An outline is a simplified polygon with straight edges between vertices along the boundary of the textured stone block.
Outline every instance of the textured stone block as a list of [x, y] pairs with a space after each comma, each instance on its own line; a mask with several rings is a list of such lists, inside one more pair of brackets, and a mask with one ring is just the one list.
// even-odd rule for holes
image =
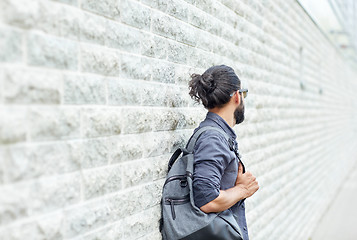
[[126, 190], [122, 192], [107, 199], [107, 205], [112, 215], [116, 217], [121, 219], [134, 214], [139, 213], [143, 211], [159, 204], [162, 187], [163, 182], [159, 181], [150, 183], [132, 188]]
[[106, 0], [102, 1], [90, 0], [85, 0], [81, 2], [81, 6], [83, 9], [91, 11], [98, 14], [116, 19], [119, 19], [121, 14], [121, 9], [119, 5], [119, 1], [117, 0]]
[[3, 157], [2, 166], [8, 168], [8, 170], [4, 175], [4, 181], [7, 182], [12, 182], [21, 180], [25, 178], [27, 174], [30, 174], [26, 171], [28, 171], [29, 161], [26, 149], [23, 147], [9, 147], [4, 149], [3, 153]]
[[[142, 103], [141, 104], [145, 106], [163, 106], [166, 104], [167, 100], [167, 92], [168, 88], [166, 84], [158, 83], [154, 82], [140, 83], [141, 88], [140, 91]], [[158, 92], [157, 89], [161, 89]]]
[[15, 187], [13, 186], [5, 186], [1, 188], [0, 201], [0, 224], [3, 225], [8, 224], [18, 219], [23, 218], [28, 216], [28, 202], [27, 202], [29, 195], [29, 190], [28, 185], [24, 184], [20, 184]]
[[131, 162], [124, 163], [121, 165], [123, 173], [123, 182], [124, 188], [126, 188], [137, 185], [143, 184], [149, 182], [153, 181], [153, 177], [154, 165], [152, 159], [142, 159], [144, 160], [129, 161]]
[[136, 87], [139, 83], [141, 83], [136, 80], [128, 80], [124, 79], [110, 78], [112, 79], [108, 79], [108, 103], [112, 105], [140, 105], [142, 102], [143, 92], [142, 87], [142, 83], [140, 88], [136, 88]]
[[1, 29], [0, 27], [0, 49], [3, 49], [0, 53], [0, 62], [21, 62], [22, 60], [22, 54], [23, 56], [22, 48], [23, 36], [21, 32], [2, 27]]
[[184, 147], [184, 146], [191, 135], [192, 134], [192, 130], [187, 131], [189, 132], [183, 131], [178, 131], [174, 134], [173, 134], [169, 132], [164, 133], [160, 132], [143, 134], [142, 138], [147, 144], [144, 146], [142, 146], [143, 153], [143, 157], [148, 157], [146, 158], [158, 156], [169, 153], [174, 151], [179, 147]]
[[83, 181], [84, 195], [85, 199], [88, 199], [105, 195], [106, 194], [116, 192], [122, 188], [122, 182], [125, 175], [122, 174], [124, 167], [117, 165], [112, 165], [105, 168], [98, 168], [91, 170], [87, 170], [83, 172]]
[[141, 138], [142, 137], [138, 136], [126, 135], [128, 136], [115, 136], [108, 139], [109, 143], [108, 152], [110, 156], [110, 162], [111, 164], [121, 162], [133, 160], [142, 158], [143, 150], [141, 146]]
[[147, 233], [142, 237], [138, 238], [138, 240], [147, 240], [158, 239], [162, 238], [162, 236], [160, 232], [158, 231], [160, 230], [155, 230], [155, 231], [151, 233]]
[[173, 41], [169, 41], [168, 44], [168, 59], [169, 61], [179, 63], [184, 64], [187, 62], [187, 58], [186, 45], [178, 43]]
[[47, 35], [37, 34], [30, 34], [28, 38], [28, 43], [27, 50], [28, 48], [27, 58], [28, 64], [33, 65], [54, 68], [62, 69], [75, 70], [77, 69], [77, 64], [78, 44], [74, 42], [67, 40], [51, 37]]
[[165, 12], [167, 8], [167, 0], [141, 0], [141, 2], [151, 7], [159, 10], [163, 12]]
[[[93, 201], [83, 203], [85, 204], [79, 205], [73, 209], [69, 209], [64, 211], [63, 234], [65, 238], [68, 238], [78, 236], [92, 230], [94, 230], [104, 225], [115, 221], [116, 219], [115, 211], [111, 208], [107, 201], [101, 199]], [[119, 206], [123, 207], [124, 205]]]
[[225, 20], [224, 20], [227, 24], [228, 25], [234, 28], [237, 28], [239, 23], [239, 19], [240, 17], [235, 11], [234, 13], [235, 6], [233, 5], [235, 5], [234, 1], [230, 0], [225, 0], [225, 2], [221, 2], [230, 10], [226, 11], [225, 12]]
[[193, 25], [203, 30], [207, 30], [208, 29], [209, 19], [209, 15], [206, 13], [201, 11], [197, 11], [197, 9], [193, 8], [189, 8], [188, 11], [188, 22]]
[[212, 51], [216, 40], [212, 35], [206, 32], [197, 30], [196, 37], [196, 47], [207, 51]]
[[4, 93], [4, 89], [3, 85], [4, 87], [5, 77], [5, 69], [0, 67], [0, 104], [3, 104], [4, 100], [3, 99]]
[[145, 40], [144, 34], [140, 31], [131, 27], [129, 27], [126, 25], [122, 24], [112, 21], [107, 21], [106, 31], [105, 36], [105, 44], [110, 47], [113, 48], [117, 48], [122, 50], [126, 52], [135, 53], [140, 53], [140, 43]]
[[84, 13], [80, 14], [79, 21], [80, 39], [82, 42], [86, 42], [98, 44], [102, 45], [105, 43], [107, 32], [106, 25], [107, 27], [108, 20], [105, 19], [96, 15], [90, 13], [82, 12]]
[[166, 176], [168, 169], [168, 164], [169, 160], [172, 155], [171, 153], [167, 154], [164, 154], [164, 155], [152, 158], [153, 166], [154, 164], [153, 171], [153, 180], [164, 179]]
[[182, 126], [184, 123], [184, 119], [183, 115], [173, 109], [171, 110], [157, 110], [152, 113], [155, 120], [153, 123], [153, 129], [156, 131], [167, 131], [174, 130], [178, 128], [182, 128]]
[[175, 68], [175, 84], [179, 86], [180, 87], [188, 87], [188, 83], [191, 79], [191, 77], [190, 77], [193, 72], [197, 72], [199, 71], [195, 71], [193, 67], [178, 65]]
[[32, 140], [40, 140], [63, 139], [77, 137], [79, 137], [80, 133], [80, 118], [79, 113], [77, 109], [73, 109], [60, 107], [46, 107], [42, 108], [38, 108], [34, 109], [29, 112], [30, 117], [29, 120], [29, 135]]
[[0, 239], [15, 240], [19, 240], [24, 239], [30, 236], [34, 239], [41, 239], [41, 233], [39, 233], [35, 222], [33, 221], [27, 221], [23, 222], [19, 223], [21, 224], [10, 225], [0, 230]]
[[109, 144], [107, 140], [103, 139], [90, 139], [92, 140], [87, 140], [83, 142], [83, 147], [84, 153], [82, 156], [82, 160], [81, 167], [84, 168], [89, 168], [107, 165], [108, 164], [109, 154]]
[[104, 48], [100, 48], [87, 45], [81, 45], [81, 70], [84, 72], [89, 72], [96, 73], [104, 75], [113, 76], [118, 76], [120, 71], [120, 54], [113, 50], [108, 50]]
[[[236, 42], [238, 38], [239, 39], [238, 35], [240, 32], [233, 29], [231, 27], [225, 26], [225, 27], [221, 29], [221, 37], [226, 40], [230, 42]], [[253, 42], [251, 42], [251, 47], [250, 49], [254, 51], [253, 44]]]
[[121, 20], [122, 22], [137, 28], [142, 29], [150, 30], [151, 18], [151, 12], [150, 8], [148, 8], [134, 1], [130, 0], [121, 0], [120, 5], [122, 9], [126, 9], [121, 13]]
[[0, 185], [4, 183], [4, 163], [3, 163], [5, 159], [5, 147], [1, 146], [0, 147], [0, 159], [4, 159], [0, 162]]
[[[162, 182], [159, 183], [153, 183], [139, 187], [129, 191], [122, 192], [113, 196], [88, 202], [73, 209], [69, 209], [65, 211], [65, 217], [63, 229], [64, 235], [67, 238], [80, 235], [110, 223], [117, 221], [121, 218], [132, 215], [134, 213], [138, 213], [146, 209], [159, 205], [159, 197], [161, 193]], [[157, 218], [157, 215], [151, 214], [152, 217]], [[156, 214], [159, 214], [159, 211], [155, 210]], [[152, 226], [152, 222], [147, 222], [151, 224]]]
[[27, 127], [26, 120], [28, 119], [28, 115], [26, 109], [20, 107], [14, 108], [4, 107], [0, 109], [0, 116], [1, 114], [0, 123], [0, 144], [9, 144], [26, 141], [27, 135]]
[[174, 18], [168, 16], [161, 13], [153, 12], [152, 17], [152, 32], [161, 36], [170, 38], [175, 40], [177, 35], [177, 28], [178, 26], [177, 21], [174, 20]]
[[65, 75], [63, 85], [63, 103], [66, 104], [106, 104], [106, 82], [105, 78], [96, 76], [74, 75]]
[[12, 182], [35, 178], [43, 176], [50, 176], [56, 174], [60, 174], [79, 170], [80, 165], [83, 152], [81, 143], [77, 142], [69, 142], [71, 143], [51, 144], [43, 144], [27, 146], [14, 146], [4, 149], [4, 157], [3, 166], [8, 169], [4, 175], [7, 182]]
[[196, 127], [194, 126], [198, 126], [201, 121], [204, 120], [205, 117], [207, 113], [207, 110], [201, 106], [199, 107], [190, 109], [190, 110], [185, 111], [184, 115], [185, 115], [186, 128], [191, 129]]
[[64, 216], [62, 211], [58, 212], [57, 212], [49, 214], [44, 217], [42, 217], [36, 221], [37, 225], [36, 228], [38, 232], [39, 238], [40, 239], [63, 239], [63, 232], [62, 230], [63, 226]]
[[[52, 1], [41, 1], [39, 7], [39, 12], [41, 12], [34, 28], [44, 31], [46, 33], [54, 35], [63, 37], [74, 40], [78, 40], [80, 33], [79, 29], [80, 20], [83, 14], [79, 9], [71, 7], [66, 5], [53, 3]], [[67, 0], [62, 1], [71, 4], [75, 4], [76, 0], [75, 1]]]
[[[132, 55], [125, 54], [121, 54], [121, 73], [120, 77], [124, 78], [139, 79], [146, 80], [150, 80], [151, 76], [151, 72], [152, 64], [150, 60], [145, 58]], [[136, 67], [138, 66], [142, 66], [140, 68]]]
[[[195, 66], [201, 68], [206, 69], [214, 65], [215, 58], [213, 54], [214, 53], [207, 53], [207, 52], [197, 48], [191, 48], [191, 49], [187, 51], [189, 56], [186, 58], [188, 59], [187, 63], [192, 66]], [[223, 61], [217, 61], [221, 63]]]
[[75, 5], [77, 5], [77, 0], [53, 0], [56, 1], [68, 4], [73, 5], [77, 6]]
[[[218, 38], [217, 40], [214, 44], [213, 47], [213, 51], [214, 53], [222, 56], [226, 56], [230, 54], [230, 50], [228, 44], [226, 42], [222, 41], [218, 41]], [[196, 60], [195, 58], [194, 60]]]
[[7, 103], [30, 104], [59, 104], [61, 101], [61, 97], [62, 75], [57, 73], [42, 71], [31, 71], [27, 69], [12, 68], [8, 68], [5, 73], [4, 82], [4, 87], [7, 91], [4, 92], [4, 101]]
[[125, 109], [125, 118], [122, 120], [124, 121], [123, 126], [123, 133], [127, 134], [132, 133], [140, 133], [150, 131], [152, 128], [152, 121], [154, 120], [152, 117], [152, 110], [148, 108], [128, 108], [130, 109]]
[[232, 10], [232, 12], [235, 8], [236, 2], [233, 0], [223, 0], [220, 2], [228, 8]]
[[136, 239], [140, 237], [142, 237], [153, 231], [158, 229], [159, 225], [158, 226], [158, 221], [156, 221], [159, 217], [160, 208], [158, 207], [154, 207], [156, 208], [149, 209], [140, 214], [137, 214], [124, 219], [124, 224], [123, 228], [124, 232], [124, 239]]
[[123, 233], [122, 235], [123, 229], [122, 230], [123, 223], [120, 221], [118, 221], [114, 223], [116, 224], [112, 224], [108, 226], [87, 234], [83, 235], [81, 239], [80, 237], [80, 240], [97, 240], [101, 239], [110, 240], [123, 240]]
[[22, 28], [29, 29], [36, 25], [40, 17], [41, 12], [40, 11], [40, 4], [38, 0], [34, 0], [29, 5], [27, 0], [4, 0], [0, 2], [0, 17], [3, 22]]
[[186, 24], [180, 24], [178, 23], [176, 27], [176, 41], [184, 43], [191, 46], [196, 46], [198, 30], [190, 25]]
[[221, 36], [221, 31], [222, 27], [226, 26], [225, 25], [219, 21], [216, 20], [212, 18], [208, 18], [207, 21], [208, 21], [207, 26], [207, 31], [216, 36]]
[[141, 54], [145, 55], [146, 56], [153, 57], [161, 59], [166, 59], [167, 55], [168, 55], [167, 44], [167, 40], [164, 38], [156, 36], [157, 35], [145, 34], [141, 42]]
[[181, 21], [187, 22], [188, 20], [188, 15], [189, 5], [183, 1], [177, 0], [170, 0], [166, 2], [168, 6], [166, 10], [167, 13], [177, 18], [183, 20]]
[[[178, 89], [173, 89], [167, 88], [165, 84], [125, 79], [121, 80], [115, 79], [109, 79], [108, 84], [108, 100], [109, 104], [116, 105], [121, 105], [134, 106], [138, 105], [151, 106], [161, 106], [166, 105], [175, 106], [179, 106], [179, 102], [183, 101], [178, 93]], [[134, 87], [140, 84], [140, 88]], [[159, 87], [162, 91], [156, 91]]]
[[86, 109], [82, 111], [82, 132], [85, 137], [93, 137], [102, 136], [117, 135], [121, 133], [123, 125], [123, 114], [121, 110], [108, 108], [108, 109], [103, 108], [101, 109]]
[[195, 3], [196, 7], [200, 8], [200, 9], [209, 14], [211, 14], [215, 5], [215, 1], [213, 0], [196, 0]]
[[197, 0], [183, 0], [186, 2], [194, 6], [195, 5], [195, 1]]
[[171, 63], [157, 61], [153, 63], [152, 70], [152, 79], [155, 81], [157, 81], [165, 83], [174, 83], [175, 81], [175, 65]]
[[33, 215], [41, 213], [46, 213], [80, 202], [80, 178], [79, 173], [71, 173], [73, 174], [60, 175], [50, 178], [45, 178], [36, 181], [31, 184], [30, 188], [29, 199], [30, 199], [28, 213], [29, 215]]

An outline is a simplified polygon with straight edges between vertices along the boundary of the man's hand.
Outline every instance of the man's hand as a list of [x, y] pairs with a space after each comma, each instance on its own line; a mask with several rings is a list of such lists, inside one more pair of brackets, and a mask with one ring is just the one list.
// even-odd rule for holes
[[249, 171], [244, 173], [243, 172], [243, 167], [240, 161], [239, 163], [238, 170], [238, 174], [235, 185], [244, 191], [247, 198], [253, 195], [259, 188], [259, 186], [255, 176], [250, 172]]
[[235, 186], [226, 190], [220, 190], [219, 196], [210, 202], [200, 208], [203, 212], [207, 213], [212, 212], [218, 212], [223, 211], [231, 207], [239, 201], [245, 198], [252, 196], [259, 188], [258, 183], [253, 175], [249, 172], [243, 173], [243, 168], [240, 162], [239, 164], [238, 171], [238, 176], [236, 180]]

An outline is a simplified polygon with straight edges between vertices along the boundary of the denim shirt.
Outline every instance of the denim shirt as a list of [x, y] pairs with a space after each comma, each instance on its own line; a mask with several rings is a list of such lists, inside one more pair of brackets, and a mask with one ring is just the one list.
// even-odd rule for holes
[[[197, 141], [194, 150], [194, 157], [193, 190], [195, 204], [199, 208], [218, 197], [220, 190], [225, 190], [234, 187], [238, 172], [238, 164], [239, 160], [235, 153], [230, 150], [228, 143], [222, 134], [216, 131], [205, 131]], [[234, 141], [235, 146], [238, 147], [236, 140], [236, 135], [234, 131], [223, 118], [216, 114], [208, 111], [206, 118], [194, 131], [195, 132], [200, 128], [207, 126], [211, 126], [218, 127], [224, 130]], [[238, 202], [230, 208], [240, 228], [242, 236], [244, 240], [249, 240], [248, 232], [245, 213], [245, 204], [243, 199]]]

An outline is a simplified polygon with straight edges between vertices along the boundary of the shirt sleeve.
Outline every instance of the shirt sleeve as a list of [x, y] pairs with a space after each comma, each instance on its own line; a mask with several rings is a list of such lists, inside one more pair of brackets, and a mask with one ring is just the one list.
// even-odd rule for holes
[[219, 196], [221, 184], [221, 179], [223, 175], [225, 168], [229, 165], [231, 158], [229, 153], [229, 149], [227, 141], [224, 137], [211, 132], [205, 133], [197, 140], [195, 147], [194, 157], [193, 190], [195, 205], [199, 208], [210, 202]]

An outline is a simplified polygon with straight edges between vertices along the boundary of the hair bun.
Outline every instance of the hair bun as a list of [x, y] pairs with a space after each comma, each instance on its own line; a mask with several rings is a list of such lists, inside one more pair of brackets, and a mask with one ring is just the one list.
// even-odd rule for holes
[[212, 74], [205, 74], [201, 75], [201, 83], [204, 89], [207, 93], [211, 93], [216, 89], [217, 85], [217, 84], [214, 80], [214, 78]]

